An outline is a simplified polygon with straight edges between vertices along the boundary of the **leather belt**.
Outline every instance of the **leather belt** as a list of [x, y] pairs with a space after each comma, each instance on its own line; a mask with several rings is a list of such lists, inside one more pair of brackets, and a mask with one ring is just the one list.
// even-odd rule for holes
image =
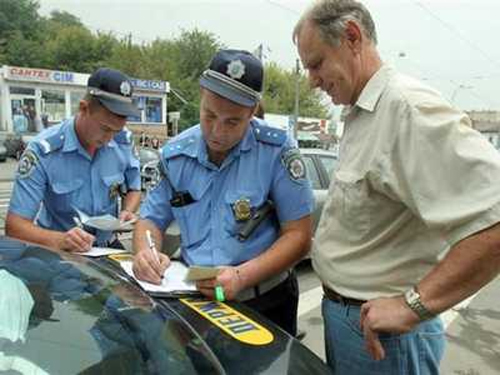
[[322, 284], [324, 294], [329, 300], [340, 303], [344, 305], [351, 305], [360, 306], [366, 302], [368, 302], [364, 300], [360, 300], [343, 296], [334, 291], [323, 284], [323, 286]]
[[258, 297], [266, 293], [280, 284], [287, 280], [291, 273], [287, 270], [262, 282], [255, 286], [250, 288], [245, 289], [239, 292], [237, 296], [237, 301], [245, 301], [253, 299]]

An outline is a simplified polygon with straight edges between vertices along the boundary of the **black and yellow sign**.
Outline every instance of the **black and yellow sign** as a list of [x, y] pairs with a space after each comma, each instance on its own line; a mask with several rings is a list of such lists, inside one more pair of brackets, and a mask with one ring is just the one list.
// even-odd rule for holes
[[113, 260], [117, 262], [129, 261], [133, 261], [133, 255], [129, 253], [122, 253], [118, 254], [112, 254], [108, 255], [108, 258]]
[[265, 345], [271, 343], [274, 339], [273, 334], [267, 329], [236, 310], [221, 302], [196, 298], [184, 298], [179, 300], [207, 319], [222, 330], [237, 340], [244, 343], [252, 345]]

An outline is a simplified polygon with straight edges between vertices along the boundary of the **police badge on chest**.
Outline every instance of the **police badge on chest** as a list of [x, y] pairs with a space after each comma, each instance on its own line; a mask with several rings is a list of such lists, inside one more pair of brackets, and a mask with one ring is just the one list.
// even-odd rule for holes
[[252, 210], [251, 209], [250, 200], [244, 197], [242, 197], [235, 201], [232, 206], [233, 212], [235, 219], [237, 222], [241, 222], [248, 221], [251, 217]]

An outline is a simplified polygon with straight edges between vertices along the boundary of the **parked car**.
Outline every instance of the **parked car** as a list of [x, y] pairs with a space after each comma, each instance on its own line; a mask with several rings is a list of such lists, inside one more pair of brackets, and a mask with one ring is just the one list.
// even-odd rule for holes
[[0, 237], [0, 369], [8, 373], [65, 375], [80, 374], [266, 374], [278, 375], [329, 374], [330, 370], [319, 358], [297, 340], [255, 312], [237, 302], [222, 303], [197, 297], [185, 298], [162, 298], [149, 296], [124, 274], [115, 261], [105, 257], [93, 259], [36, 246], [6, 237]]
[[138, 151], [139, 158], [141, 169], [141, 187], [143, 191], [147, 191], [153, 186], [157, 183], [160, 177], [160, 172], [158, 168], [158, 163], [160, 159], [160, 151], [155, 149], [149, 148], [140, 148]]
[[0, 162], [5, 162], [7, 158], [7, 157], [16, 155], [12, 155], [13, 151], [12, 149], [13, 145], [12, 141], [13, 143], [12, 135], [5, 133], [0, 133]]
[[315, 208], [313, 215], [314, 231], [316, 230], [326, 198], [332, 174], [336, 167], [338, 162], [338, 157], [335, 153], [321, 149], [313, 148], [304, 148], [300, 149], [306, 168], [306, 174], [311, 183], [313, 190], [315, 201]]
[[[23, 138], [20, 134], [10, 133], [0, 133], [0, 145], [4, 146], [6, 150], [6, 157], [11, 157], [19, 160], [21, 155], [24, 151], [26, 144]], [[0, 151], [0, 160], [3, 153]]]
[[5, 162], [7, 158], [7, 150], [6, 146], [4, 142], [0, 140], [0, 162]]

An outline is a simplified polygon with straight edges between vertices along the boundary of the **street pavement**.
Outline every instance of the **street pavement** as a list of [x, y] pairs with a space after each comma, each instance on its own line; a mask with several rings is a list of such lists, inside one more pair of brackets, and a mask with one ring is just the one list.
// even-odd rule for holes
[[[442, 315], [447, 335], [447, 346], [441, 369], [442, 375], [500, 375], [500, 277], [477, 294]], [[322, 293], [319, 280], [312, 270], [309, 260], [298, 265], [296, 269], [299, 281], [300, 292], [298, 328], [307, 332], [302, 342], [320, 357], [325, 359], [323, 340], [323, 325], [320, 308]], [[0, 163], [0, 234], [4, 234], [4, 222], [12, 189], [12, 181], [16, 167], [16, 161], [10, 159], [5, 163]], [[125, 234], [121, 238], [127, 247], [130, 247], [130, 234]]]

